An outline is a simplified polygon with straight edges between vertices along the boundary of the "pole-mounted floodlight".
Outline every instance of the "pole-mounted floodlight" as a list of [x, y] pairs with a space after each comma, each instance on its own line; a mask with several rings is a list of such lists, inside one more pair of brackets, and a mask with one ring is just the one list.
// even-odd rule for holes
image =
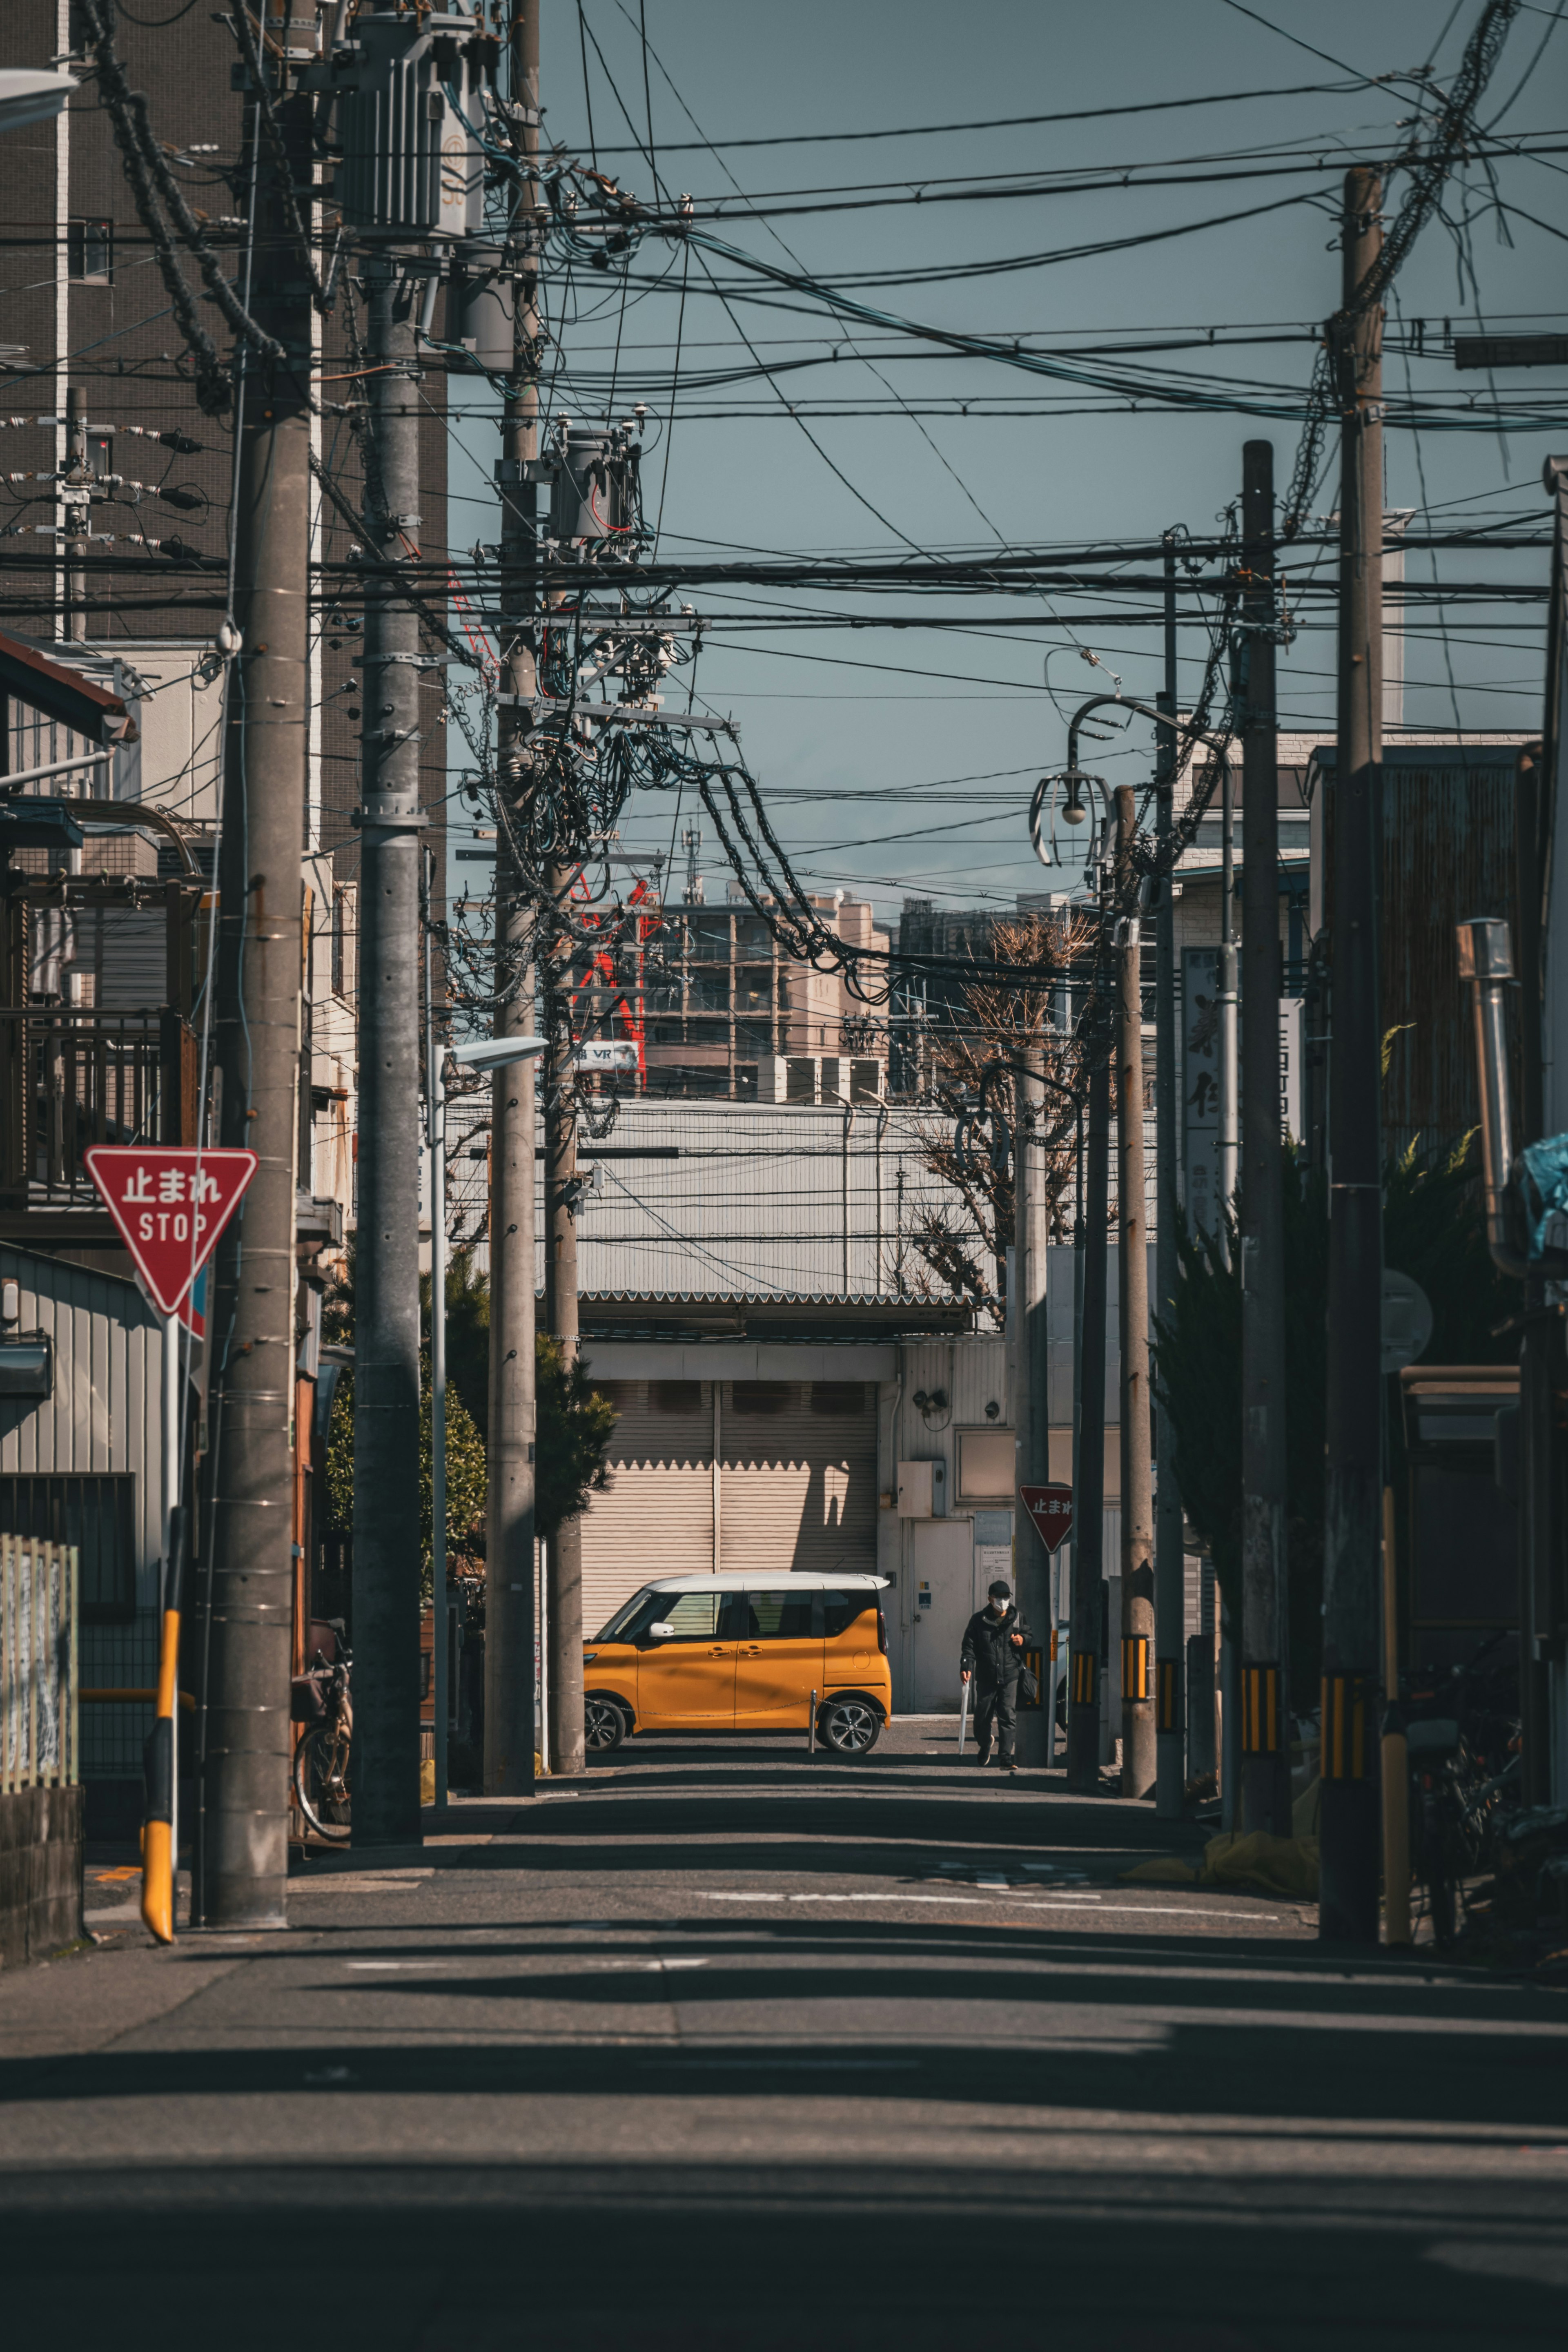
[[461, 1066], [485, 1073], [539, 1055], [547, 1050], [548, 1040], [538, 1037], [516, 1036], [473, 1040], [452, 1047], [453, 1057]]

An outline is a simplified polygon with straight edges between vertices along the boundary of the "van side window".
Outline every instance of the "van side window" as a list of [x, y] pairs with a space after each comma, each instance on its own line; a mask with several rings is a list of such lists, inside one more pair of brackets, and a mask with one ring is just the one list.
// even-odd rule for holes
[[667, 1622], [674, 1628], [674, 1639], [697, 1641], [734, 1637], [735, 1605], [740, 1597], [732, 1593], [697, 1590], [676, 1593], [660, 1592], [646, 1595], [632, 1618], [622, 1627], [616, 1638], [625, 1641], [640, 1640], [653, 1622]]
[[825, 1591], [821, 1596], [824, 1606], [824, 1629], [827, 1639], [832, 1640], [842, 1636], [861, 1615], [876, 1608], [875, 1591], [863, 1590], [859, 1591]]
[[813, 1632], [813, 1602], [817, 1596], [812, 1591], [776, 1590], [748, 1593], [746, 1597], [749, 1622], [741, 1634], [742, 1639], [810, 1638]]

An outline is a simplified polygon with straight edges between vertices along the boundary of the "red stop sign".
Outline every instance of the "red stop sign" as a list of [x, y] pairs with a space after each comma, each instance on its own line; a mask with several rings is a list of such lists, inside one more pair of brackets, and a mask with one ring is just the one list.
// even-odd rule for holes
[[259, 1163], [251, 1150], [133, 1145], [92, 1147], [84, 1155], [85, 1163], [129, 1250], [154, 1303], [165, 1316], [174, 1315], [235, 1212]]
[[1048, 1551], [1054, 1551], [1067, 1538], [1071, 1531], [1073, 1515], [1072, 1487], [1065, 1485], [1020, 1486], [1019, 1494], [1025, 1509], [1037, 1529]]

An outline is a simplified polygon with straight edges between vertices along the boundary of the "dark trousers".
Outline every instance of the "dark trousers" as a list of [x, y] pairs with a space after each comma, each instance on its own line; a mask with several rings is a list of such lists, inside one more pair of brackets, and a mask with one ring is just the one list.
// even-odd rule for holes
[[1015, 1678], [991, 1689], [977, 1685], [975, 1707], [975, 1731], [981, 1759], [988, 1758], [995, 1726], [1000, 1756], [1005, 1759], [1011, 1758], [1014, 1748], [1016, 1727], [1018, 1683]]

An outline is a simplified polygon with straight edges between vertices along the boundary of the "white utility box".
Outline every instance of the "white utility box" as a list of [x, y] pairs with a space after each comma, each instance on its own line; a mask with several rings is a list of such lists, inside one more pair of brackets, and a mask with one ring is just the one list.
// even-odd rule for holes
[[928, 1518], [940, 1514], [945, 1496], [945, 1464], [940, 1461], [900, 1461], [897, 1473], [897, 1507], [900, 1517]]

